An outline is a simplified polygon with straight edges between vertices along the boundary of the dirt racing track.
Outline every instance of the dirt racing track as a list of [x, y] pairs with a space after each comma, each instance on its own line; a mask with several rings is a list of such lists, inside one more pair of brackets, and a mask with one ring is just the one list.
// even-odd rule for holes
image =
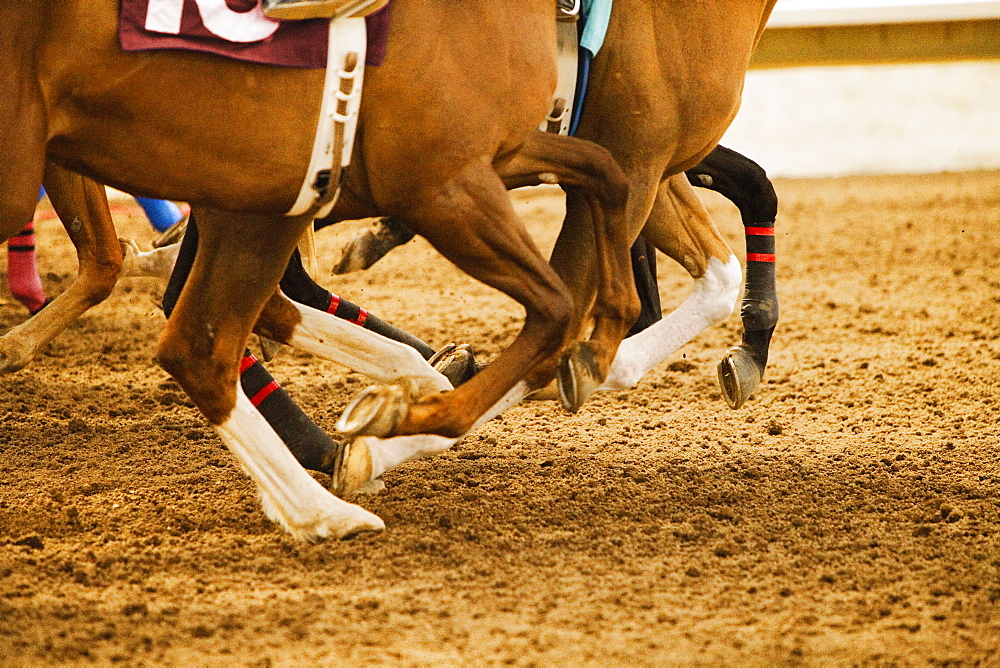
[[[891, 664], [1000, 664], [1000, 171], [957, 174], [776, 181], [781, 204], [777, 236], [782, 313], [765, 382], [745, 408], [731, 412], [716, 389], [715, 363], [740, 336], [738, 316], [705, 333], [651, 372], [633, 391], [601, 394], [573, 416], [549, 401], [520, 405], [438, 458], [411, 463], [385, 475], [386, 491], [358, 501], [385, 519], [388, 531], [340, 542], [298, 544], [263, 517], [249, 481], [176, 385], [151, 361], [164, 318], [156, 306], [163, 286], [147, 279], [125, 279], [109, 300], [64, 334], [28, 369], [0, 380], [0, 664], [431, 664], [438, 665]], [[417, 239], [361, 275], [319, 277], [326, 286], [439, 347], [450, 341], [470, 342], [488, 360], [513, 338], [522, 317], [514, 303], [464, 277]], [[366, 379], [294, 351], [285, 351], [268, 368], [317, 422], [330, 431], [345, 403], [367, 384]], [[55, 295], [75, 276], [75, 256], [57, 220], [39, 222], [40, 261], [47, 291]], [[516, 195], [519, 209], [543, 245], [551, 244], [560, 218], [559, 191], [540, 189]], [[714, 196], [706, 201], [733, 247], [743, 252], [737, 210]], [[691, 282], [665, 260], [661, 265], [661, 291], [669, 308], [686, 297]], [[147, 245], [153, 235], [140, 215], [117, 215], [120, 235]], [[328, 267], [338, 244], [360, 224], [318, 234]], [[8, 295], [0, 310], [4, 330], [22, 321], [26, 313]]]

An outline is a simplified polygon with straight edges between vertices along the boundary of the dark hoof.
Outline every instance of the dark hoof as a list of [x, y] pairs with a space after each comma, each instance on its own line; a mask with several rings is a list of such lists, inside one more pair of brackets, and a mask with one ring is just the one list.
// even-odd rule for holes
[[188, 222], [188, 218], [183, 218], [159, 235], [152, 243], [153, 248], [161, 248], [181, 241], [185, 233]]
[[482, 369], [486, 365], [480, 365], [475, 359], [470, 345], [449, 343], [428, 360], [429, 364], [448, 379], [454, 388], [466, 382]]
[[727, 404], [733, 409], [738, 409], [748, 400], [761, 381], [763, 371], [749, 353], [741, 347], [735, 347], [729, 350], [718, 366], [718, 371], [721, 389]]
[[284, 348], [283, 344], [277, 342], [265, 337], [257, 335], [258, 342], [261, 355], [262, 361], [269, 362], [277, 356]]
[[336, 426], [339, 432], [349, 436], [366, 435], [386, 438], [396, 435], [397, 430], [407, 414], [409, 406], [408, 394], [401, 386], [393, 385], [391, 386], [372, 386], [360, 393], [345, 409]]
[[354, 236], [345, 247], [341, 257], [334, 265], [332, 270], [334, 274], [344, 274], [369, 268], [393, 249], [413, 238], [413, 233], [403, 226], [389, 219], [380, 219], [371, 227]]
[[603, 381], [602, 375], [592, 348], [585, 342], [577, 342], [570, 347], [557, 364], [556, 375], [560, 398], [564, 407], [571, 412], [577, 412], [583, 404], [600, 386]]

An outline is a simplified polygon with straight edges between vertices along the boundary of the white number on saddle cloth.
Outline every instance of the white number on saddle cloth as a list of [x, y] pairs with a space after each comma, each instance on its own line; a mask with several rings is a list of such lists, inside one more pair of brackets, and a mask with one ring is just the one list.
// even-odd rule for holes
[[[246, 43], [261, 41], [271, 36], [279, 28], [280, 23], [265, 17], [259, 2], [248, 12], [237, 12], [229, 8], [225, 0], [194, 0], [205, 28], [222, 39], [232, 42]], [[184, 0], [148, 0], [145, 28], [149, 31], [170, 34], [180, 34]]]

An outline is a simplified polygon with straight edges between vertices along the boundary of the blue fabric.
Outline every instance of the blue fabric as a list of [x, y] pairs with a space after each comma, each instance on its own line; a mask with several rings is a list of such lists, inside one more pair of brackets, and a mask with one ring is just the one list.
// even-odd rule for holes
[[171, 201], [136, 197], [136, 200], [144, 210], [152, 226], [159, 232], [163, 232], [182, 219], [183, 215], [179, 207]]
[[582, 29], [580, 40], [580, 47], [589, 51], [592, 56], [597, 54], [604, 42], [610, 18], [612, 7], [612, 0], [582, 0], [581, 12], [586, 21]]
[[575, 136], [580, 120], [583, 104], [586, 96], [590, 67], [592, 56], [588, 50], [580, 48], [578, 59], [578, 69], [575, 93], [570, 126], [568, 133], [571, 136]]

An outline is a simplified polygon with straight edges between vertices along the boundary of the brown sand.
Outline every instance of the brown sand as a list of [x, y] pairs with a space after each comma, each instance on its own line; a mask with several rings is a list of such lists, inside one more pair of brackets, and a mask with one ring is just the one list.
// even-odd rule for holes
[[[710, 330], [652, 371], [634, 391], [601, 394], [574, 416], [545, 401], [518, 406], [440, 457], [406, 465], [385, 475], [386, 492], [359, 500], [388, 523], [386, 533], [321, 544], [296, 543], [264, 518], [250, 484], [206, 423], [152, 358], [163, 319], [156, 306], [162, 286], [149, 280], [124, 280], [111, 298], [56, 340], [30, 368], [0, 380], [0, 664], [100, 663], [607, 664], [1000, 664], [1000, 172], [779, 181], [778, 253], [782, 316], [765, 382], [745, 409], [729, 411], [716, 388], [715, 363], [740, 334], [738, 317]], [[521, 312], [511, 301], [470, 281], [416, 240], [362, 275], [320, 278], [325, 285], [433, 343], [468, 341], [488, 359], [512, 338]], [[320, 424], [331, 431], [341, 408], [368, 381], [307, 355], [288, 350], [268, 367]], [[46, 288], [55, 294], [75, 275], [73, 254], [56, 221], [40, 222], [39, 241]], [[543, 244], [551, 243], [562, 203], [550, 189], [517, 195], [518, 205]], [[735, 249], [742, 251], [741, 230], [735, 208], [712, 196], [708, 204]], [[670, 307], [688, 292], [689, 279], [664, 261], [661, 290]], [[148, 242], [152, 235], [141, 216], [118, 216], [120, 234]], [[10, 299], [0, 307], [0, 326], [11, 327], [25, 315]], [[319, 234], [328, 255], [357, 224]]]

